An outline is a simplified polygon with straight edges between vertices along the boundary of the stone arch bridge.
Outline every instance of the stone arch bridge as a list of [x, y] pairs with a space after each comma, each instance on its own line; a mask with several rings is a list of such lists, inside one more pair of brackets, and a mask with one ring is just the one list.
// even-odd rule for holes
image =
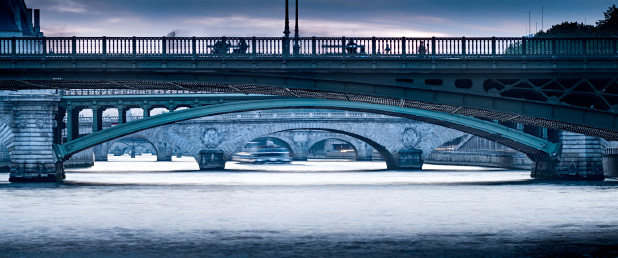
[[[299, 158], [306, 157], [310, 147], [318, 141], [333, 138], [333, 134], [317, 135], [313, 137], [303, 137], [302, 133], [296, 134], [294, 139], [287, 138], [281, 133], [296, 130], [317, 130], [336, 133], [344, 135], [348, 141], [355, 139], [366, 143], [381, 154], [386, 162], [389, 169], [420, 169], [423, 160], [437, 147], [451, 140], [464, 135], [463, 132], [435, 125], [407, 119], [382, 116], [374, 116], [374, 118], [350, 117], [328, 118], [315, 117], [299, 120], [295, 118], [279, 118], [276, 123], [269, 119], [245, 119], [241, 121], [230, 118], [238, 115], [232, 114], [199, 119], [195, 119], [149, 129], [128, 135], [130, 137], [141, 138], [153, 143], [160, 159], [165, 156], [171, 156], [171, 148], [177, 146], [200, 162], [204, 154], [221, 153], [221, 159], [211, 164], [200, 163], [200, 169], [223, 169], [226, 162], [248, 142], [260, 137], [274, 137], [285, 141]], [[108, 153], [111, 141], [95, 147], [95, 155], [100, 156]], [[357, 150], [368, 150], [356, 141], [351, 141]], [[368, 159], [371, 154], [366, 152], [361, 154], [361, 159]]]
[[[13, 119], [18, 118], [18, 122], [13, 122], [6, 138], [30, 140], [7, 146], [12, 156], [12, 179], [17, 181], [35, 178], [49, 178], [49, 174], [62, 177], [62, 168], [56, 166], [77, 152], [116, 138], [152, 128], [205, 116], [227, 114], [237, 112], [255, 110], [302, 108], [319, 109], [337, 109], [375, 113], [413, 119], [446, 127], [490, 139], [517, 150], [524, 152], [538, 164], [551, 163], [546, 167], [535, 165], [534, 171], [545, 170], [551, 175], [555, 167], [551, 165], [559, 150], [558, 145], [525, 132], [496, 123], [456, 114], [394, 106], [342, 101], [290, 98], [260, 95], [208, 94], [197, 95], [191, 94], [148, 96], [89, 96], [66, 98], [49, 92], [39, 95], [22, 92], [7, 95], [4, 103], [6, 111]], [[407, 161], [418, 160], [429, 153], [421, 147], [415, 145], [419, 138], [417, 129], [407, 127], [398, 143], [382, 142], [366, 131], [351, 131], [316, 122], [292, 127], [280, 125], [272, 125], [268, 128], [271, 133], [296, 129], [318, 129], [347, 134], [365, 141], [382, 153], [391, 168], [401, 167], [403, 154], [408, 155]], [[210, 127], [203, 135], [202, 139], [175, 143], [187, 150], [201, 148], [195, 144], [202, 142], [204, 149], [199, 151], [219, 155], [220, 159], [212, 164], [201, 164], [205, 168], [210, 166], [221, 167], [220, 161], [224, 161], [235, 145], [243, 141], [228, 141], [221, 147], [221, 131]], [[93, 113], [92, 133], [87, 135], [79, 135], [79, 124], [76, 115], [84, 106], [101, 107], [119, 106], [118, 126], [102, 130], [101, 115], [100, 109]], [[125, 111], [128, 107], [144, 106], [144, 116], [150, 115], [146, 111], [155, 106], [163, 106], [172, 112], [128, 122]], [[35, 160], [31, 150], [34, 143], [39, 150]], [[53, 149], [37, 142], [53, 142]], [[403, 151], [398, 145], [410, 147], [414, 151]], [[67, 132], [67, 138], [63, 140], [61, 131], [65, 127]], [[182, 106], [191, 107], [186, 110], [175, 110]], [[68, 119], [64, 127], [63, 117]], [[52, 121], [43, 124], [39, 121]], [[253, 139], [244, 139], [244, 143]], [[204, 163], [204, 159], [200, 157], [200, 162]], [[181, 129], [178, 133], [184, 133]]]

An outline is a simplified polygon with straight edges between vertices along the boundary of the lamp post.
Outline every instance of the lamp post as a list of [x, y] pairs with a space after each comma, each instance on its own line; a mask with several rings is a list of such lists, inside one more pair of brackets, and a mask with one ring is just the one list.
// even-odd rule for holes
[[285, 5], [285, 23], [284, 36], [287, 38], [289, 38], [290, 33], [289, 26], [289, 10], [288, 6], [289, 4], [289, 0], [286, 0]]
[[298, 12], [299, 8], [298, 7], [298, 0], [296, 0], [296, 4], [295, 21], [295, 29], [294, 42], [293, 51], [294, 55], [298, 55], [300, 54], [299, 35], [299, 31]]
[[284, 33], [283, 46], [282, 53], [284, 56], [288, 56], [290, 48], [289, 41], [290, 32], [289, 27], [289, 0], [286, 0], [285, 5], [285, 24]]

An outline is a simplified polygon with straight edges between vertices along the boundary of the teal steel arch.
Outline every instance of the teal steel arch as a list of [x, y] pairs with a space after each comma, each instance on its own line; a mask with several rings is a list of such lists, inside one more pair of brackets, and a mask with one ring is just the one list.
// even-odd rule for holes
[[485, 135], [492, 135], [505, 140], [505, 142], [515, 143], [528, 149], [535, 150], [536, 154], [545, 154], [551, 157], [555, 156], [559, 149], [558, 145], [531, 135], [494, 123], [470, 117], [454, 114], [418, 109], [356, 102], [312, 99], [275, 99], [273, 100], [265, 100], [249, 101], [211, 105], [176, 111], [129, 122], [78, 138], [60, 145], [56, 144], [54, 148], [59, 159], [66, 160], [73, 154], [98, 144], [139, 131], [163, 125], [185, 120], [206, 116], [254, 110], [293, 108], [320, 108], [350, 110], [385, 114], [404, 117], [420, 117], [446, 124], [463, 126], [475, 132], [479, 132]]

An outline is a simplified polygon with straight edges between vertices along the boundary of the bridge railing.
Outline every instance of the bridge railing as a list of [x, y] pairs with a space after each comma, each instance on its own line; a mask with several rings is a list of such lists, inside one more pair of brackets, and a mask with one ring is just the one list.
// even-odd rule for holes
[[420, 38], [334, 37], [308, 37], [294, 38], [272, 37], [117, 37], [58, 37], [24, 38], [11, 37], [13, 38], [0, 38], [0, 58], [33, 57], [66, 58], [92, 57], [147, 58], [205, 58], [238, 57], [264, 58], [275, 57], [364, 57], [430, 58], [479, 57], [544, 56], [548, 57], [617, 56], [617, 37], [559, 38], [493, 37], [464, 37]]
[[[73, 89], [69, 90], [58, 90], [58, 93], [63, 96], [97, 96], [120, 95], [160, 95], [183, 94], [193, 94], [200, 93], [199, 91], [179, 90], [145, 90], [123, 89]], [[214, 94], [210, 92], [206, 93]]]
[[[316, 118], [323, 119], [360, 119], [372, 118], [381, 119], [379, 118], [393, 119], [394, 117], [380, 114], [356, 112], [293, 112], [271, 113], [248, 113], [226, 114], [216, 116], [212, 116], [197, 118], [201, 120], [249, 120], [266, 119], [264, 120], [273, 119], [295, 119], [299, 118], [308, 119], [312, 119]], [[102, 122], [107, 124], [109, 123], [113, 124], [118, 122], [118, 116], [102, 116]], [[79, 123], [92, 123], [93, 119], [92, 117], [87, 117], [79, 116]], [[143, 116], [127, 116], [126, 119], [127, 122], [138, 120], [143, 118]]]

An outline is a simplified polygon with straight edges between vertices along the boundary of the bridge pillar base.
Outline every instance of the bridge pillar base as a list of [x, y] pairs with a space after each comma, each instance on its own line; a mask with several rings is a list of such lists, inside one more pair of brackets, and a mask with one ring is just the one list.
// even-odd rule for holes
[[108, 150], [104, 148], [100, 145], [97, 145], [92, 148], [94, 153], [94, 161], [108, 161], [108, 152], [105, 151]]
[[60, 97], [55, 91], [39, 90], [35, 91], [21, 91], [10, 93], [2, 104], [3, 108], [11, 112], [3, 115], [3, 119], [7, 119], [11, 129], [12, 137], [8, 143], [11, 160], [9, 182], [55, 182], [65, 179], [63, 163], [56, 154], [52, 144], [60, 142], [60, 129], [58, 104]]
[[199, 153], [199, 164], [200, 170], [221, 170], [225, 168], [225, 164], [226, 162], [223, 158], [224, 153], [222, 150], [214, 149], [209, 149], [207, 150], [201, 150]]
[[607, 148], [604, 153], [603, 156], [603, 165], [606, 177], [618, 177], [618, 148]]
[[158, 142], [156, 147], [157, 151], [157, 161], [172, 161], [173, 151], [173, 150], [172, 146], [164, 142]]
[[64, 171], [64, 167], [62, 162], [58, 162], [55, 164], [12, 164], [10, 173], [9, 182], [17, 183], [18, 182], [56, 182], [61, 181], [66, 178]]
[[[531, 177], [537, 179], [567, 180], [588, 181], [603, 181], [606, 177], [601, 173], [595, 172], [598, 168], [591, 167], [587, 170], [591, 170], [590, 173], [585, 172], [586, 168], [576, 167], [572, 164], [566, 168], [563, 162], [556, 160], [543, 160], [541, 161], [533, 161], [533, 164], [531, 173]], [[582, 169], [584, 172], [580, 173]]]
[[531, 177], [538, 179], [560, 179], [560, 178], [557, 172], [557, 168], [559, 161], [552, 159], [546, 159], [548, 160], [542, 159], [544, 160], [539, 160], [533, 161], [531, 172]]
[[556, 172], [559, 179], [572, 180], [604, 180], [603, 163], [603, 140], [597, 137], [588, 136], [580, 134], [568, 132], [561, 132], [560, 137], [562, 144], [562, 152], [559, 158], [560, 161], [557, 166]]
[[422, 168], [423, 163], [422, 154], [422, 150], [416, 149], [405, 149], [399, 151], [398, 167], [395, 169], [404, 170], [421, 170]]

